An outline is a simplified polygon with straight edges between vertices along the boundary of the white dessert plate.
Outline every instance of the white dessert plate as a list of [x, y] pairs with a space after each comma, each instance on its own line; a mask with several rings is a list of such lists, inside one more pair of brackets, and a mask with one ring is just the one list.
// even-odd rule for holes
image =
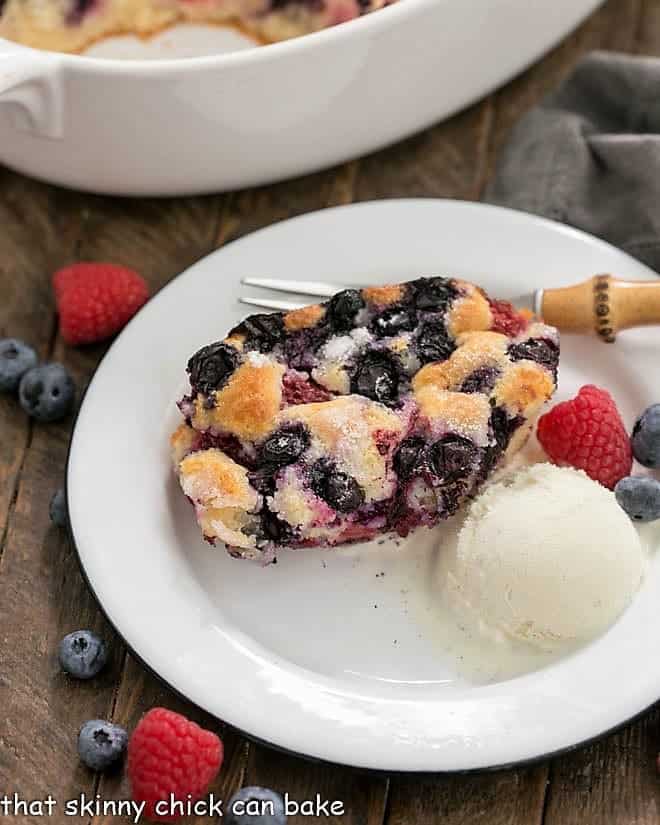
[[[178, 420], [174, 402], [181, 390], [186, 360], [198, 347], [220, 338], [246, 313], [237, 301], [245, 275], [332, 280], [340, 284], [395, 282], [425, 274], [447, 274], [474, 280], [496, 296], [511, 297], [537, 286], [562, 286], [605, 270], [629, 279], [654, 279], [651, 270], [606, 243], [561, 225], [519, 213], [478, 204], [431, 200], [398, 200], [331, 209], [280, 223], [233, 243], [197, 263], [153, 298], [115, 341], [92, 380], [77, 420], [70, 451], [67, 484], [72, 531], [84, 572], [107, 617], [139, 658], [176, 690], [211, 713], [262, 741], [308, 756], [366, 768], [403, 771], [453, 771], [491, 768], [557, 753], [604, 733], [646, 709], [660, 696], [660, 658], [657, 653], [660, 618], [660, 567], [652, 556], [646, 580], [630, 608], [606, 634], [580, 650], [526, 675], [508, 679], [493, 673], [487, 685], [466, 680], [438, 633], [428, 547], [442, 544], [443, 530], [425, 531], [398, 546], [374, 543], [334, 551], [281, 552], [278, 564], [264, 567], [231, 558], [201, 541], [190, 506], [178, 490], [169, 465], [167, 435]], [[616, 396], [628, 425], [645, 406], [658, 400], [660, 328], [624, 333], [613, 346], [587, 337], [563, 337], [559, 398], [567, 397], [588, 381], [604, 386]]]

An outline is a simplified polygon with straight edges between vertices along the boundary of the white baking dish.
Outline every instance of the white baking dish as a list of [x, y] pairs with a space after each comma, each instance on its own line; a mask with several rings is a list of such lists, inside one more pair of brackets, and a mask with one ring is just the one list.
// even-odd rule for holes
[[273, 181], [328, 166], [386, 145], [453, 113], [510, 78], [569, 31], [599, 4], [600, 0], [402, 0], [398, 4], [334, 28], [275, 45], [204, 57], [155, 61], [102, 59], [37, 51], [0, 40], [0, 162], [34, 176], [79, 189], [122, 195], [175, 195], [232, 189]]

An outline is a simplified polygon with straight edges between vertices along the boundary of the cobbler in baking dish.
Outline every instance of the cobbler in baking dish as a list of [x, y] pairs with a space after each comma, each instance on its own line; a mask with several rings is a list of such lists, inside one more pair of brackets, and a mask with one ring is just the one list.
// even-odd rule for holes
[[112, 35], [130, 33], [146, 36], [179, 22], [237, 23], [249, 33], [267, 42], [280, 41], [348, 21], [391, 4], [397, 0], [0, 0], [0, 36], [34, 47], [67, 52], [79, 51], [101, 38]]
[[455, 513], [466, 499], [474, 495], [503, 457], [522, 446], [535, 415], [555, 390], [559, 350], [558, 331], [516, 311], [509, 303], [491, 300], [481, 289], [465, 281], [437, 277], [398, 285], [341, 291], [326, 303], [284, 313], [250, 315], [223, 340], [201, 348], [187, 363], [191, 390], [179, 403], [184, 421], [171, 437], [173, 463], [183, 491], [193, 504], [201, 530], [209, 542], [222, 541], [233, 555], [271, 561], [278, 547], [334, 546], [392, 532], [404, 536], [418, 526], [432, 526]]

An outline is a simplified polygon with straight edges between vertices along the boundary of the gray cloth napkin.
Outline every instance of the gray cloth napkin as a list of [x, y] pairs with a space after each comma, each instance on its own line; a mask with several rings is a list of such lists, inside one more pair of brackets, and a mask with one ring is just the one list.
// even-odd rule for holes
[[576, 226], [611, 242], [660, 271], [660, 59], [635, 57], [609, 52], [594, 52], [580, 61], [560, 88], [522, 118], [513, 130], [500, 160], [496, 174], [485, 195], [485, 201], [535, 213]]

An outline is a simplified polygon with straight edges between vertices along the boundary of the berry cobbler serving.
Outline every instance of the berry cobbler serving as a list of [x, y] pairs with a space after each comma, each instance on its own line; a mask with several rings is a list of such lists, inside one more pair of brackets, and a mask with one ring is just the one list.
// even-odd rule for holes
[[397, 0], [0, 0], [0, 36], [34, 47], [66, 52], [80, 51], [101, 38], [113, 35], [131, 33], [146, 36], [179, 22], [238, 24], [248, 33], [265, 42], [276, 42], [316, 31], [339, 23], [346, 22], [391, 4]]
[[457, 512], [463, 502], [474, 495], [502, 459], [523, 445], [536, 414], [555, 391], [559, 351], [558, 332], [504, 302], [491, 300], [480, 288], [461, 280], [436, 277], [395, 285], [341, 291], [326, 303], [282, 313], [251, 315], [223, 339], [202, 348], [189, 359], [190, 392], [178, 404], [185, 420], [171, 437], [173, 463], [183, 491], [193, 504], [201, 530], [208, 542], [223, 541], [232, 555], [271, 561], [278, 547], [303, 548], [361, 541], [389, 532], [405, 536], [417, 526], [432, 526]]

